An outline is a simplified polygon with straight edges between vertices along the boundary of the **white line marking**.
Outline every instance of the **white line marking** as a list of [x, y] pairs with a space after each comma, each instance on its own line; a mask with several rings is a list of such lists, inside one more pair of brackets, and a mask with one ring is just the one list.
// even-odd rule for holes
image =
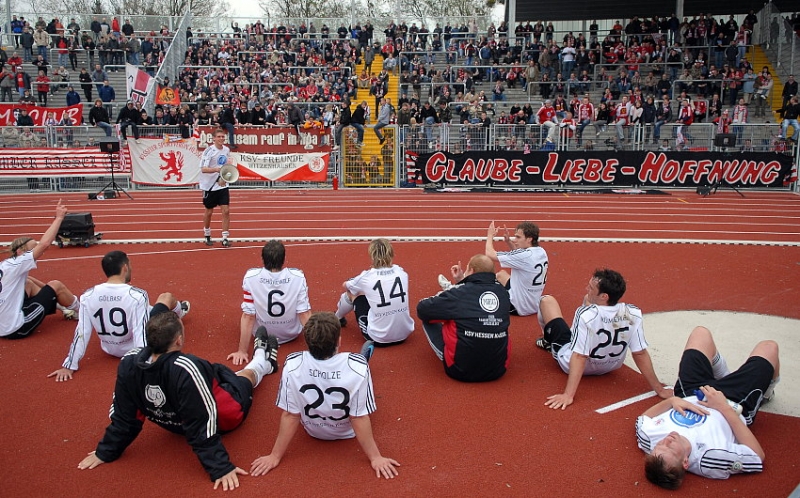
[[[731, 239], [681, 239], [659, 238], [624, 238], [580, 237], [541, 237], [540, 241], [547, 242], [632, 243], [685, 244], [780, 246], [796, 247], [800, 246], [800, 241], [741, 240]], [[466, 236], [412, 236], [390, 235], [384, 233], [375, 235], [343, 236], [301, 237], [280, 237], [283, 242], [309, 242], [316, 243], [339, 242], [369, 242], [380, 237], [389, 239], [395, 242], [477, 242], [484, 241], [486, 237]], [[202, 243], [197, 237], [168, 239], [164, 238], [144, 239], [104, 239], [97, 242], [98, 245], [145, 244], [180, 243], [193, 243], [198, 245]], [[263, 243], [271, 238], [251, 237], [231, 238], [232, 243]]]
[[656, 396], [655, 391], [651, 391], [635, 396], [607, 406], [602, 408], [596, 409], [595, 411], [600, 414], [604, 414], [618, 409], [654, 396]]

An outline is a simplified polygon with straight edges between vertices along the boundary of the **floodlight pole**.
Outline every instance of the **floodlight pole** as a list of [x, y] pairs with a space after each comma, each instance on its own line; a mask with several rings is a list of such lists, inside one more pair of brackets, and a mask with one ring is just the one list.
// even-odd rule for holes
[[509, 36], [513, 33], [516, 25], [516, 0], [506, 0], [506, 6], [508, 17], [507, 21], [508, 29], [508, 34]]

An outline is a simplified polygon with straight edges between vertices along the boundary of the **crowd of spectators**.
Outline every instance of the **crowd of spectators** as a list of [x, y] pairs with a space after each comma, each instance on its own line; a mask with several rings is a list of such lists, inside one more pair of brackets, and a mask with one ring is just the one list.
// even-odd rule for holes
[[[638, 122], [653, 124], [660, 120], [651, 109], [676, 100], [674, 120], [687, 101], [694, 121], [721, 119], [726, 109], [730, 114], [741, 105], [755, 108], [736, 116], [763, 116], [773, 82], [769, 73], [753, 67], [745, 55], [758, 17], [751, 11], [739, 25], [733, 15], [726, 19], [702, 15], [691, 18], [633, 18], [623, 27], [618, 21], [606, 34], [592, 21], [588, 34], [558, 33], [551, 22], [520, 22], [512, 31], [505, 22], [479, 29], [475, 20], [456, 25], [389, 23], [381, 32], [369, 23], [333, 28], [306, 23], [268, 26], [260, 21], [240, 27], [235, 21], [227, 33], [186, 32], [188, 47], [175, 83], [182, 106], [157, 108], [151, 120], [154, 125], [179, 126], [181, 135], [188, 137], [194, 124], [222, 125], [230, 131], [234, 125], [298, 125], [302, 122], [336, 123], [342, 101], [363, 100], [368, 124], [372, 98], [376, 109], [387, 92], [389, 75], [399, 75], [402, 95], [392, 122], [425, 125], [447, 122], [485, 127], [489, 124], [542, 124], [531, 100], [551, 101], [557, 124], [574, 119], [580, 124], [574, 128], [580, 137], [587, 121], [626, 126]], [[32, 22], [14, 16], [11, 24], [16, 48], [0, 78], [0, 97], [4, 100], [17, 90], [20, 101], [48, 104], [48, 96], [69, 84], [69, 70], [78, 70], [78, 53], [83, 51], [91, 73], [81, 67], [80, 82], [86, 102], [92, 102], [92, 90], [95, 86], [104, 104], [108, 104], [107, 73], [121, 69], [126, 62], [155, 71], [174, 37], [166, 28], [145, 34], [136, 31], [130, 20], [95, 16], [87, 30], [72, 19], [66, 26], [57, 18]], [[604, 91], [591, 116], [580, 116], [582, 96], [599, 88]], [[507, 100], [507, 89], [523, 88], [527, 103], [511, 104], [507, 111], [496, 112], [495, 106]], [[22, 62], [35, 63], [39, 73], [37, 78], [25, 73]], [[363, 61], [367, 67], [357, 75], [354, 68]], [[618, 133], [619, 142], [624, 142], [626, 134]], [[290, 103], [300, 109], [292, 115]]]

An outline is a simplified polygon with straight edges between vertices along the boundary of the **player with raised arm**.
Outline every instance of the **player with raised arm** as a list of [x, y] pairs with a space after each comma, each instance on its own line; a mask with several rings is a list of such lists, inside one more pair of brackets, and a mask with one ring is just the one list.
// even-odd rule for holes
[[169, 431], [184, 436], [213, 482], [215, 490], [221, 485], [224, 490], [231, 490], [239, 486], [238, 476], [248, 473], [231, 463], [229, 456], [221, 440], [220, 434], [236, 429], [246, 418], [252, 404], [253, 390], [264, 376], [277, 371], [277, 365], [268, 358], [276, 356], [272, 351], [278, 348], [277, 340], [262, 327], [256, 335], [254, 358], [243, 370], [235, 373], [224, 365], [212, 363], [181, 351], [185, 343], [184, 327], [179, 317], [165, 306], [158, 303], [153, 309], [146, 329], [147, 347], [132, 349], [120, 362], [110, 414], [111, 422], [97, 448], [78, 464], [79, 469], [94, 469], [101, 464], [116, 461], [139, 434], [146, 418]]
[[301, 423], [308, 434], [318, 439], [329, 440], [356, 438], [370, 462], [378, 477], [392, 478], [398, 475], [399, 462], [382, 456], [375, 441], [369, 416], [376, 408], [368, 360], [363, 354], [338, 353], [341, 342], [341, 329], [338, 317], [328, 312], [312, 314], [302, 330], [309, 350], [289, 354], [285, 361], [276, 405], [283, 410], [277, 437], [271, 453], [253, 460], [250, 473], [254, 476], [263, 475], [278, 466], [283, 458], [292, 439]]
[[409, 313], [408, 275], [402, 267], [393, 264], [394, 252], [389, 240], [382, 238], [371, 241], [368, 252], [372, 261], [372, 267], [342, 284], [345, 290], [341, 296], [335, 313], [342, 326], [346, 325], [345, 317], [350, 311], [354, 311], [363, 336], [368, 341], [374, 341], [376, 345], [387, 346], [403, 342], [414, 331], [414, 322]]
[[46, 316], [55, 313], [58, 304], [71, 311], [78, 311], [79, 301], [63, 283], [57, 280], [50, 281], [45, 284], [29, 277], [28, 273], [37, 267], [37, 261], [53, 243], [63, 220], [69, 210], [58, 200], [55, 218], [38, 242], [30, 237], [18, 237], [10, 244], [10, 257], [0, 262], [0, 338], [13, 339], [25, 338], [32, 334], [42, 322]]
[[[141, 348], [145, 346], [145, 328], [151, 308], [146, 291], [130, 285], [132, 270], [131, 264], [127, 254], [121, 251], [111, 251], [102, 258], [101, 265], [107, 278], [106, 282], [88, 289], [80, 298], [79, 318], [71, 346], [61, 368], [48, 375], [58, 382], [70, 380], [79, 367], [79, 363], [85, 354], [93, 330], [97, 332], [103, 351], [113, 356], [122, 357], [133, 348]], [[181, 317], [188, 313], [190, 306], [189, 301], [179, 301], [170, 293], [162, 293], [157, 301]]]
[[619, 302], [626, 290], [626, 284], [621, 274], [609, 269], [595, 270], [588, 283], [582, 306], [576, 309], [571, 330], [563, 317], [559, 304], [553, 296], [543, 296], [540, 303], [539, 321], [545, 335], [536, 341], [537, 346], [550, 352], [569, 379], [563, 393], [549, 396], [544, 404], [554, 409], [564, 409], [572, 403], [583, 375], [601, 375], [617, 369], [623, 365], [628, 349], [630, 349], [635, 363], [653, 390], [663, 399], [672, 395], [672, 391], [661, 384], [654, 370], [644, 335], [642, 314], [640, 309], [632, 305]]
[[279, 240], [271, 240], [262, 247], [263, 267], [248, 269], [243, 280], [243, 295], [239, 349], [227, 356], [236, 366], [248, 362], [248, 349], [257, 327], [264, 326], [276, 337], [281, 344], [294, 340], [302, 331], [303, 326], [311, 314], [307, 283], [303, 272], [295, 268], [284, 268], [285, 258], [285, 246]]
[[[504, 226], [504, 240], [510, 250], [503, 252], [496, 251], [494, 247], [494, 238], [497, 234], [495, 223], [491, 222], [488, 229], [485, 250], [485, 255], [495, 262], [499, 262], [502, 267], [512, 269], [512, 274], [502, 270], [496, 274], [498, 281], [508, 289], [512, 306], [511, 315], [527, 316], [538, 313], [540, 300], [546, 283], [548, 270], [548, 259], [546, 251], [539, 246], [539, 227], [533, 223], [525, 221], [517, 225], [513, 238], [509, 234], [508, 230]], [[452, 285], [446, 277], [439, 275], [439, 283], [444, 291]]]
[[648, 454], [645, 460], [645, 475], [650, 482], [667, 489], [677, 489], [683, 482], [686, 471], [705, 477], [725, 480], [733, 474], [762, 471], [765, 452], [748, 426], [753, 423], [761, 405], [772, 398], [775, 385], [780, 381], [780, 369], [778, 343], [770, 340], [758, 342], [743, 366], [731, 373], [717, 348], [710, 331], [704, 327], [696, 327], [689, 336], [681, 358], [674, 396], [660, 402], [643, 413], [636, 421], [636, 433], [639, 447]]
[[203, 193], [203, 204], [205, 208], [203, 221], [205, 244], [209, 246], [214, 245], [211, 236], [211, 218], [215, 207], [219, 206], [222, 214], [222, 245], [229, 248], [231, 244], [229, 240], [230, 212], [229, 208], [230, 198], [228, 183], [220, 177], [220, 169], [227, 164], [232, 164], [230, 149], [224, 143], [226, 136], [225, 130], [219, 128], [214, 131], [213, 144], [204, 150], [200, 162], [200, 171], [199, 186]]

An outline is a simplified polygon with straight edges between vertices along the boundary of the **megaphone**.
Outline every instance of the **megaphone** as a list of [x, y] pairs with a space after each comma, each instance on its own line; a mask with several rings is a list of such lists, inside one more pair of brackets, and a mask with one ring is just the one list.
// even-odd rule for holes
[[234, 183], [238, 180], [239, 176], [239, 172], [236, 166], [228, 164], [223, 166], [220, 170], [219, 174], [221, 179], [222, 180], [228, 183]]

